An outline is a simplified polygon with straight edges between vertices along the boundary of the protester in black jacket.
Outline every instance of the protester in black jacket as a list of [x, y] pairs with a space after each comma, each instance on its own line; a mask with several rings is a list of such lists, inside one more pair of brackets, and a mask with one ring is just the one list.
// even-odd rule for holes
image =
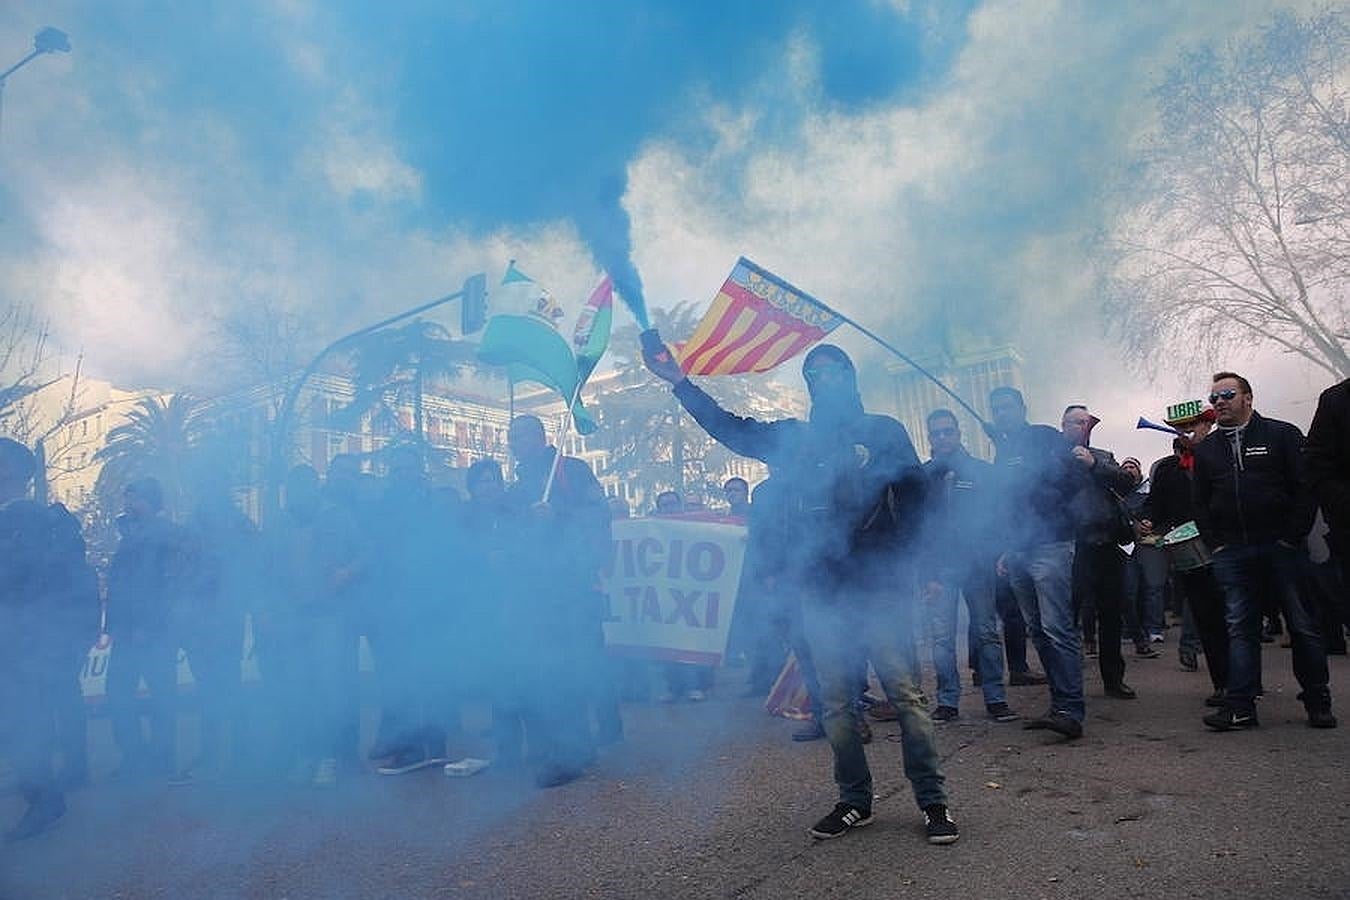
[[1004, 682], [1003, 651], [996, 608], [994, 563], [998, 552], [999, 519], [996, 474], [992, 464], [972, 457], [962, 445], [959, 421], [950, 409], [933, 410], [926, 421], [932, 457], [923, 467], [929, 480], [928, 547], [922, 576], [933, 641], [933, 658], [937, 681], [937, 705], [932, 718], [945, 722], [958, 717], [961, 683], [956, 654], [958, 598], [964, 598], [969, 614], [971, 648], [988, 717], [1006, 723], [1020, 717], [1008, 706]]
[[[1082, 613], [1082, 624], [1085, 638], [1099, 637], [1099, 664], [1106, 696], [1118, 699], [1134, 699], [1137, 693], [1124, 680], [1125, 664], [1121, 649], [1126, 557], [1120, 545], [1134, 537], [1123, 517], [1119, 498], [1134, 489], [1133, 479], [1123, 471], [1109, 451], [1088, 446], [1091, 430], [1099, 420], [1082, 405], [1070, 405], [1064, 412], [1061, 429], [1075, 460], [1086, 467], [1089, 477], [1080, 487], [1071, 504], [1077, 523], [1073, 571], [1075, 605]], [[1093, 635], [1094, 624], [1099, 635]]]
[[[1344, 588], [1350, 591], [1350, 378], [1322, 392], [1308, 433], [1305, 449], [1307, 471], [1312, 488], [1330, 529], [1327, 540], [1333, 556], [1339, 564]], [[1343, 598], [1342, 603], [1350, 602]]]
[[914, 574], [906, 539], [916, 535], [922, 480], [917, 456], [904, 426], [893, 418], [864, 413], [852, 361], [838, 346], [819, 345], [806, 355], [802, 369], [812, 401], [810, 419], [763, 422], [730, 414], [686, 378], [679, 364], [663, 346], [644, 353], [648, 369], [673, 385], [676, 398], [709, 434], [733, 451], [766, 462], [783, 481], [789, 506], [783, 511], [801, 567], [804, 625], [821, 683], [824, 726], [832, 746], [840, 803], [809, 831], [815, 838], [833, 838], [871, 821], [872, 782], [856, 720], [856, 672], [861, 660], [870, 660], [899, 715], [905, 771], [926, 818], [930, 842], [951, 843], [958, 835], [951, 821], [931, 723], [919, 687], [912, 679]]
[[[148, 477], [129, 482], [124, 491], [125, 510], [118, 520], [120, 540], [107, 574], [108, 630], [114, 644], [107, 677], [107, 697], [116, 740], [123, 757], [118, 775], [171, 775], [174, 769], [176, 740], [174, 707], [177, 690], [177, 657], [181, 634], [181, 605], [187, 598], [189, 544], [185, 533], [164, 514], [162, 488], [156, 479]], [[151, 728], [148, 743], [142, 735], [137, 687], [143, 678], [151, 694], [144, 707]]]
[[[15, 440], [0, 437], [0, 632], [8, 642], [0, 659], [0, 752], [11, 764], [27, 808], [20, 822], [4, 836], [9, 842], [39, 834], [60, 819], [66, 810], [63, 791], [53, 776], [51, 758], [56, 713], [65, 713], [69, 693], [76, 690], [77, 646], [86, 649], [95, 621], [97, 586], [85, 558], [85, 546], [74, 518], [59, 504], [44, 506], [26, 498], [35, 472], [34, 455]], [[79, 759], [65, 759], [69, 779], [71, 766], [84, 764], [84, 746], [73, 748]], [[82, 743], [85, 731], [78, 727], [78, 737]]]
[[1085, 712], [1082, 677], [1082, 644], [1073, 616], [1072, 587], [1075, 529], [1071, 501], [1088, 481], [1087, 463], [1075, 457], [1060, 432], [1048, 426], [1028, 424], [1026, 404], [1019, 390], [1000, 386], [989, 393], [993, 438], [997, 449], [995, 458], [1006, 515], [1003, 537], [1004, 551], [997, 563], [1000, 574], [1006, 574], [1046, 672], [1051, 704], [1045, 715], [1029, 720], [1024, 728], [1052, 730], [1072, 740], [1081, 736]]
[[1254, 702], [1261, 683], [1260, 629], [1263, 593], [1277, 597], [1284, 612], [1293, 649], [1293, 662], [1310, 726], [1334, 728], [1325, 651], [1315, 620], [1298, 589], [1297, 557], [1313, 519], [1313, 502], [1304, 470], [1303, 436], [1295, 425], [1261, 416], [1252, 408], [1252, 389], [1246, 379], [1232, 372], [1216, 373], [1210, 396], [1220, 427], [1196, 447], [1194, 484], [1196, 523], [1211, 553], [1216, 577], [1225, 591], [1230, 647], [1230, 666], [1226, 708], [1204, 718], [1209, 727], [1223, 731], [1257, 726]]
[[[1210, 416], [1172, 425], [1185, 432], [1174, 440], [1174, 454], [1155, 463], [1148, 497], [1140, 513], [1140, 524], [1144, 532], [1161, 536], [1195, 519], [1192, 480], [1194, 468], [1194, 447], [1208, 435], [1213, 423], [1213, 413], [1209, 409]], [[1224, 612], [1224, 595], [1214, 576], [1212, 565], [1198, 555], [1184, 563], [1184, 569], [1173, 564], [1173, 583], [1180, 589], [1187, 618], [1186, 633], [1193, 628], [1202, 647], [1213, 690], [1209, 703], [1220, 705], [1226, 692], [1228, 677], [1228, 638]], [[1182, 645], [1186, 646], [1187, 634], [1183, 632]]]

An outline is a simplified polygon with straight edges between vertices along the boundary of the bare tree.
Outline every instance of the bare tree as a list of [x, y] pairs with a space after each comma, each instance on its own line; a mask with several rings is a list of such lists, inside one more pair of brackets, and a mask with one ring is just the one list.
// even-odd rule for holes
[[1156, 90], [1160, 120], [1129, 172], [1125, 206], [1102, 246], [1102, 288], [1108, 319], [1142, 368], [1168, 359], [1183, 367], [1244, 347], [1269, 344], [1309, 361], [1338, 378], [1350, 377], [1350, 314], [1346, 301], [1350, 256], [1350, 33], [1344, 13], [1330, 12], [1305, 21], [1281, 15], [1257, 35], [1219, 51], [1209, 47], [1187, 53]]
[[31, 305], [11, 302], [0, 309], [0, 431], [21, 440], [15, 429], [15, 405], [41, 385], [40, 375], [49, 359], [49, 331], [47, 322], [39, 317]]

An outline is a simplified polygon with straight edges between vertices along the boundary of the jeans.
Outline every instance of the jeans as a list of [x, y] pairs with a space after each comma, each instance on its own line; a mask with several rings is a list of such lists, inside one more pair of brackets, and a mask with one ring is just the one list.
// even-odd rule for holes
[[931, 602], [929, 609], [933, 643], [933, 660], [937, 678], [937, 701], [940, 706], [958, 707], [961, 690], [961, 678], [957, 663], [956, 644], [958, 617], [958, 597], [964, 597], [970, 616], [973, 653], [977, 658], [985, 705], [1006, 702], [1003, 678], [1003, 651], [995, 605], [993, 565], [972, 564], [964, 569], [943, 570], [937, 579], [943, 586], [942, 594]]
[[1010, 559], [1009, 580], [1025, 622], [1044, 666], [1050, 689], [1052, 708], [1081, 722], [1085, 716], [1082, 675], [1081, 642], [1073, 617], [1072, 580], [1075, 546], [1073, 541], [1041, 543]]
[[[1175, 574], [1175, 584], [1182, 593], [1187, 622], [1192, 624], [1196, 635], [1193, 639], [1203, 650], [1207, 669], [1215, 691], [1225, 689], [1228, 681], [1229, 665], [1229, 647], [1225, 613], [1224, 595], [1215, 578], [1212, 570], [1209, 566]], [[1182, 645], [1187, 646], [1185, 636]]]
[[1002, 621], [1002, 634], [1008, 672], [1024, 674], [1030, 673], [1026, 649], [1027, 631], [1016, 598], [1006, 578], [997, 578], [995, 592], [995, 599], [998, 616]]
[[1330, 705], [1328, 668], [1324, 646], [1314, 618], [1298, 588], [1297, 550], [1274, 543], [1249, 545], [1230, 545], [1213, 553], [1214, 574], [1223, 590], [1230, 651], [1228, 685], [1228, 703], [1238, 711], [1251, 711], [1261, 683], [1261, 641], [1262, 615], [1271, 602], [1282, 610], [1292, 647], [1294, 673], [1302, 689], [1302, 699], [1308, 707]]
[[[1109, 688], [1123, 683], [1125, 664], [1121, 649], [1126, 554], [1115, 544], [1096, 544], [1080, 543], [1076, 546], [1072, 564], [1074, 597], [1084, 609], [1095, 608], [1098, 614], [1095, 623], [1099, 640], [1099, 667], [1104, 684]], [[1087, 637], [1093, 636], [1084, 617], [1084, 632]]]
[[820, 680], [822, 723], [832, 748], [840, 802], [870, 811], [873, 797], [873, 781], [856, 723], [857, 671], [870, 661], [889, 700], [898, 710], [904, 769], [920, 808], [947, 802], [933, 727], [920, 690], [912, 677], [913, 644], [912, 631], [912, 579], [903, 579], [904, 588], [888, 594], [870, 593], [810, 597], [804, 601], [803, 620], [806, 639], [810, 646]]

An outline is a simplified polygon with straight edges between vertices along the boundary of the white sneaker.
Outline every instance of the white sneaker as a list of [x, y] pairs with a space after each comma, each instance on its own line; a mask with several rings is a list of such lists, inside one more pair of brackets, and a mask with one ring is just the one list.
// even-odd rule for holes
[[335, 786], [337, 782], [337, 760], [333, 758], [324, 758], [318, 762], [311, 782], [312, 786], [325, 788]]
[[490, 760], [471, 757], [467, 757], [458, 761], [449, 763], [444, 766], [444, 774], [448, 777], [468, 777], [482, 771], [492, 765]]

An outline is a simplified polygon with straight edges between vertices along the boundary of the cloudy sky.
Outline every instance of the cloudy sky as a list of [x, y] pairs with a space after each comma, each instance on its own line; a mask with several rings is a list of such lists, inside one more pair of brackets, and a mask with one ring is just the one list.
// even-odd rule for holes
[[[497, 280], [508, 258], [575, 305], [603, 267], [621, 270], [630, 258], [650, 306], [709, 301], [739, 255], [746, 255], [922, 356], [941, 328], [1014, 341], [1025, 356], [1033, 417], [1054, 421], [1067, 401], [1087, 401], [1105, 419], [1098, 442], [1123, 454], [1162, 455], [1166, 438], [1132, 430], [1135, 418], [1208, 389], [1207, 372], [1132, 374], [1102, 331], [1083, 242], [1110, 222], [1106, 194], [1129, 164], [1131, 146], [1152, 123], [1151, 91], [1183, 47], [1230, 41], [1293, 4], [1264, 0], [1115, 4], [1043, 0], [684, 3], [511, 1], [390, 3], [257, 0], [203, 2], [12, 0], [0, 6], [0, 62], [24, 55], [37, 28], [52, 24], [70, 33], [73, 53], [39, 59], [9, 80], [0, 127], [0, 299], [32, 301], [50, 316], [63, 349], [84, 351], [90, 372], [129, 385], [207, 385], [218, 368], [221, 322], [267, 307], [302, 313], [315, 342], [450, 291], [477, 270]], [[1305, 424], [1324, 379], [1277, 357], [1214, 360], [1254, 373], [1259, 408]], [[865, 342], [840, 336], [867, 360]]]

